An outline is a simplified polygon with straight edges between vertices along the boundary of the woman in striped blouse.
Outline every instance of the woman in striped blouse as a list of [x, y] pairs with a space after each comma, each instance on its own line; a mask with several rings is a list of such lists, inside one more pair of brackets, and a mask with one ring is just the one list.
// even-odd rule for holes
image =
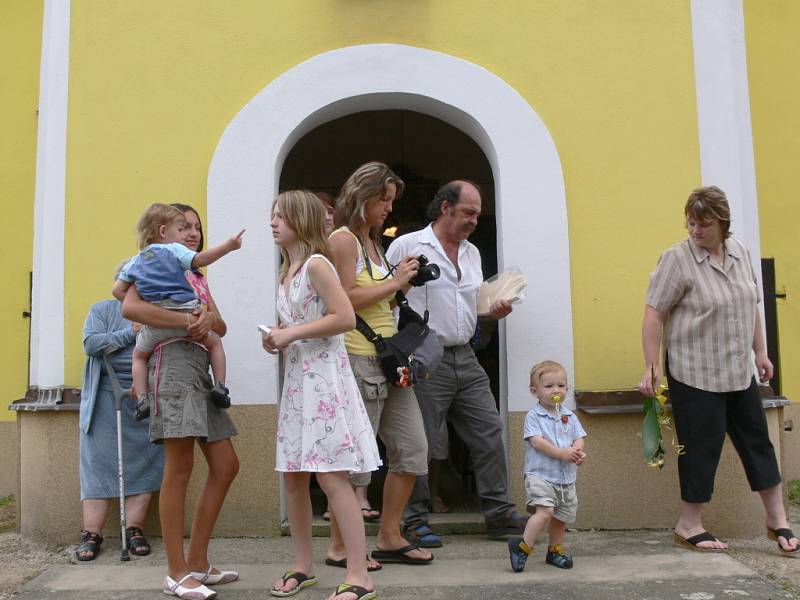
[[661, 256], [648, 288], [643, 327], [643, 343], [646, 368], [639, 387], [644, 395], [653, 396], [662, 374], [659, 362], [660, 347], [663, 339], [665, 368], [678, 439], [686, 451], [677, 458], [682, 501], [679, 519], [674, 531], [674, 543], [700, 551], [725, 551], [727, 545], [705, 530], [702, 524], [702, 509], [712, 496], [715, 475], [726, 433], [730, 436], [743, 464], [751, 489], [759, 492], [766, 511], [767, 534], [784, 554], [798, 552], [798, 540], [788, 527], [778, 467], [752, 366], [751, 351], [755, 353], [756, 374], [762, 383], [772, 378], [773, 366], [767, 355], [761, 319], [757, 307], [761, 294], [748, 250], [743, 243], [730, 235], [730, 211], [724, 191], [712, 186], [695, 189], [686, 203], [685, 216], [689, 238], [667, 249]]

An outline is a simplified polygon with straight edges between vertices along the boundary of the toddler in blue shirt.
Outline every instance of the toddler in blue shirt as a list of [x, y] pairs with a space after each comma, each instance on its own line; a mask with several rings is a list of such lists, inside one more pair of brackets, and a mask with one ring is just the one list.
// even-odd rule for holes
[[[244, 230], [224, 243], [196, 253], [183, 244], [186, 221], [182, 212], [174, 206], [156, 203], [148, 207], [137, 224], [140, 252], [126, 263], [120, 271], [111, 293], [122, 302], [130, 285], [134, 284], [142, 299], [168, 309], [186, 313], [186, 327], [194, 321], [192, 314], [202, 307], [207, 308], [207, 291], [201, 284], [195, 288], [197, 277], [190, 277], [193, 270], [211, 264], [228, 253], [241, 247]], [[159, 328], [144, 326], [139, 330], [132, 360], [132, 374], [137, 403], [136, 418], [141, 419], [149, 415], [150, 398], [148, 392], [147, 362], [155, 347], [168, 339], [188, 336], [187, 328]], [[211, 391], [212, 398], [217, 406], [227, 408], [230, 404], [229, 393], [225, 383], [226, 360], [221, 338], [212, 331], [200, 342], [206, 347], [216, 383]]]
[[514, 572], [521, 572], [540, 533], [549, 525], [549, 543], [545, 563], [561, 568], [572, 568], [574, 559], [564, 553], [563, 543], [567, 524], [575, 521], [577, 510], [576, 480], [577, 466], [585, 461], [584, 440], [586, 434], [576, 415], [562, 404], [568, 389], [566, 368], [554, 361], [544, 361], [532, 366], [530, 377], [530, 391], [539, 401], [527, 415], [524, 428], [524, 438], [526, 442], [525, 478], [527, 510], [534, 514], [528, 521], [522, 538], [512, 538], [508, 542], [511, 565]]

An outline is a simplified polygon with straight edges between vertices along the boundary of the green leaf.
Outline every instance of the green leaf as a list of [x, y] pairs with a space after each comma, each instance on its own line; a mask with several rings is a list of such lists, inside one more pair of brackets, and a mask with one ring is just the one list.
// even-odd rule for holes
[[649, 398], [644, 401], [644, 418], [641, 431], [643, 454], [645, 461], [649, 464], [659, 461], [664, 457], [664, 450], [661, 430], [658, 419], [658, 414], [657, 401], [653, 398]]

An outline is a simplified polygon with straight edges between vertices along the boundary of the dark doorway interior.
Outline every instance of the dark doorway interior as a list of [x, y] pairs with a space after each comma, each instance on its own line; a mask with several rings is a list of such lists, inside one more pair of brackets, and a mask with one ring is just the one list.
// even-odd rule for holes
[[[465, 178], [478, 183], [482, 191], [482, 215], [477, 229], [470, 239], [481, 251], [485, 279], [497, 272], [497, 240], [495, 218], [494, 181], [490, 165], [480, 147], [466, 134], [439, 119], [411, 111], [386, 110], [356, 113], [321, 125], [301, 138], [291, 150], [284, 163], [279, 184], [281, 190], [296, 188], [327, 192], [336, 198], [342, 184], [354, 169], [366, 162], [375, 160], [387, 163], [406, 183], [405, 195], [397, 202], [386, 224], [387, 228], [397, 226], [397, 236], [426, 226], [425, 209], [440, 185], [450, 180]], [[478, 506], [467, 448], [450, 428], [449, 434], [450, 446], [449, 458], [441, 466], [441, 497], [453, 512], [473, 512]], [[489, 376], [495, 398], [499, 397], [499, 374], [498, 343], [495, 327], [483, 325], [478, 337], [477, 354]], [[384, 471], [374, 475], [369, 494], [373, 506], [380, 506]], [[324, 496], [315, 486], [312, 492], [316, 515], [324, 510]], [[387, 247], [393, 238], [383, 237]]]

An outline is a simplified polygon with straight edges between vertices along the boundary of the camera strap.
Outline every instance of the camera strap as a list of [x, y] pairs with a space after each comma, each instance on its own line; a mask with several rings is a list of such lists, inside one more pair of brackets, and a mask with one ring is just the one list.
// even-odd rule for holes
[[390, 265], [381, 246], [377, 244], [374, 244], [375, 248], [378, 253], [383, 265], [387, 270], [387, 274], [381, 277], [376, 279], [373, 274], [372, 267], [372, 262], [367, 251], [366, 246], [356, 233], [353, 234], [356, 239], [359, 246], [364, 264], [370, 278], [374, 281], [383, 281], [389, 278], [396, 268], [396, 265]]

